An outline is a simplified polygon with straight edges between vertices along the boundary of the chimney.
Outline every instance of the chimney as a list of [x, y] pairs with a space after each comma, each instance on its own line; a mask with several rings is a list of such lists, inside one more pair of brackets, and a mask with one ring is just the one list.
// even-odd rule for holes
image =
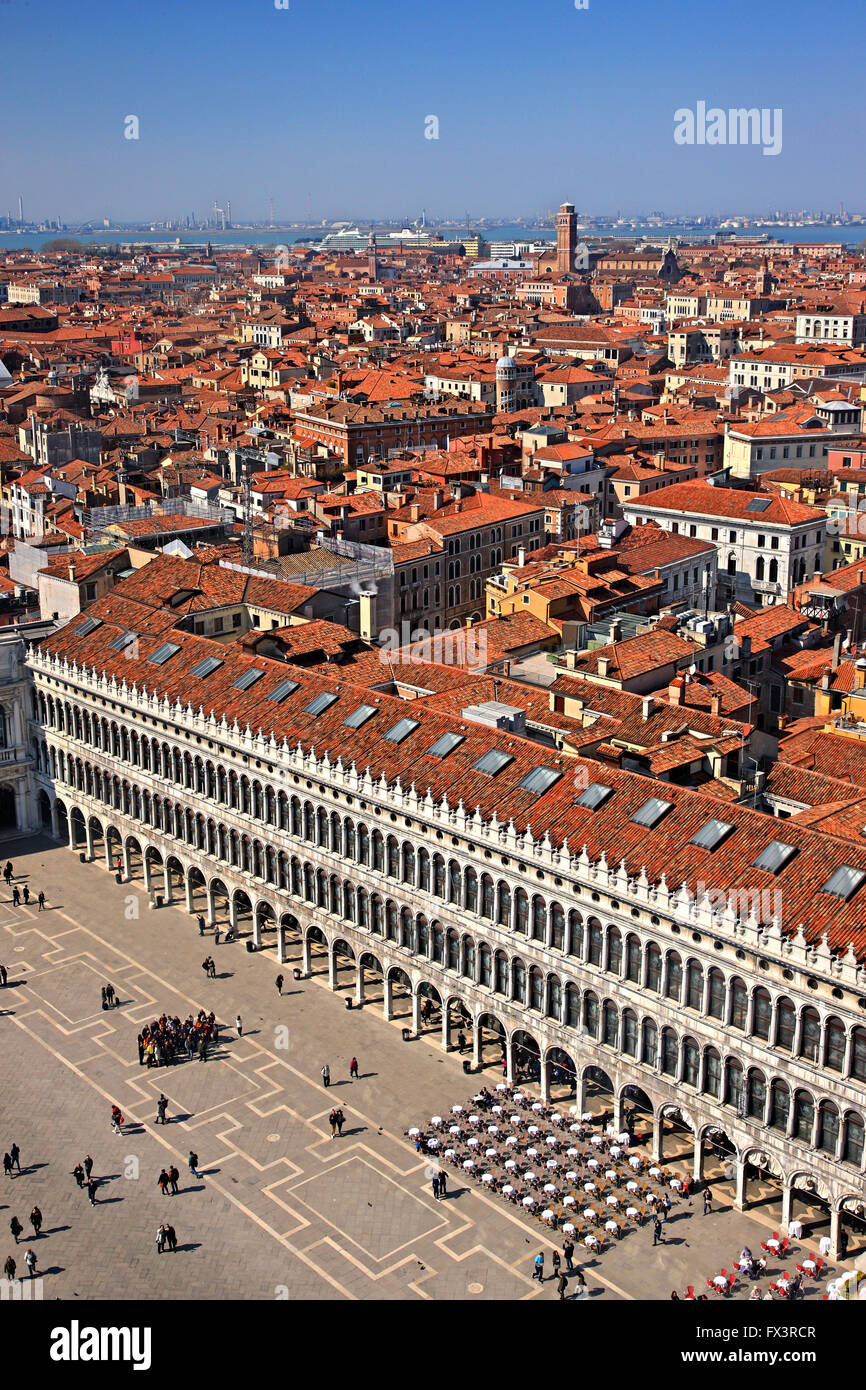
[[609, 639], [611, 643], [616, 643], [620, 641], [622, 637], [622, 626], [621, 621], [617, 619], [611, 622], [610, 627], [610, 637]]
[[609, 673], [611, 661], [609, 656], [604, 656], [599, 658], [598, 665], [598, 674], [602, 677], [607, 677]]
[[838, 667], [840, 659], [842, 639], [843, 634], [840, 629], [835, 635], [833, 645], [831, 671], [835, 671]]
[[655, 702], [652, 696], [644, 696], [642, 700], [642, 718], [645, 722], [649, 719], [653, 712], [655, 707]]
[[524, 567], [526, 560], [526, 552], [525, 547], [521, 546], [518, 550], [518, 567]]
[[668, 700], [671, 705], [679, 706], [684, 703], [683, 694], [683, 682], [682, 677], [678, 677], [668, 686]]
[[68, 577], [71, 582], [74, 582], [75, 578], [75, 572], [74, 563], [71, 559], [68, 566]]
[[714, 693], [711, 698], [710, 706], [711, 708], [711, 714], [715, 717], [721, 716], [722, 702], [722, 698], [720, 693]]

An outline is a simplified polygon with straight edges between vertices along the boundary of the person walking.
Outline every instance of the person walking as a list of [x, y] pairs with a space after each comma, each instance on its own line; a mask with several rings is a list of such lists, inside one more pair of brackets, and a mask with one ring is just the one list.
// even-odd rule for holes
[[342, 1136], [342, 1130], [345, 1118], [341, 1108], [338, 1108], [336, 1112], [336, 1121], [338, 1138]]
[[30, 896], [30, 892], [29, 887], [26, 883], [23, 888], [23, 900], [25, 905], [29, 904]]
[[37, 1258], [32, 1250], [29, 1247], [25, 1254], [25, 1261], [31, 1280], [35, 1277], [37, 1270]]
[[80, 1163], [77, 1163], [72, 1171], [77, 1183], [80, 1188], [84, 1186], [84, 1170]]
[[276, 978], [275, 983], [279, 997], [282, 995], [282, 989], [284, 981], [284, 978], [282, 974], [278, 974]]
[[357, 1059], [354, 1055], [350, 1062], [349, 1073], [351, 1079], [359, 1079], [359, 1067]]
[[236, 1018], [235, 1025], [237, 1033], [239, 1040], [242, 1036], [242, 1021], [241, 1016], [237, 1013]]
[[7, 861], [4, 870], [4, 878], [8, 886], [13, 876], [13, 867], [11, 861]]
[[573, 1270], [573, 1266], [574, 1244], [569, 1238], [563, 1245], [563, 1253], [566, 1264], [566, 1269], [570, 1274]]
[[11, 1156], [9, 1152], [5, 1152], [3, 1158], [3, 1166], [5, 1175], [11, 1178], [13, 1175], [12, 1171], [13, 1165]]
[[462, 1029], [458, 1031], [458, 1050], [461, 1055], [466, 1050], [466, 1038]]
[[552, 1273], [553, 1277], [558, 1277], [561, 1270], [561, 1258], [558, 1251], [555, 1249], [552, 1253]]
[[35, 1236], [38, 1238], [40, 1234], [43, 1218], [41, 1211], [37, 1205], [34, 1205], [29, 1218], [34, 1231]]
[[198, 1054], [200, 1062], [205, 1062], [207, 1055], [207, 1043], [206, 1038], [202, 1035], [199, 1042], [198, 1049]]
[[106, 996], [108, 1001], [109, 1007], [114, 1007], [118, 1001], [114, 986], [109, 982], [106, 987]]
[[44, 891], [40, 890], [37, 900], [38, 904], [38, 911], [41, 912], [45, 910], [45, 903], [46, 899]]
[[711, 1190], [708, 1186], [704, 1191], [703, 1198], [703, 1215], [711, 1214], [712, 1210], [712, 1194]]
[[85, 1158], [83, 1165], [83, 1168], [87, 1178], [89, 1179], [91, 1175], [93, 1167], [93, 1158], [88, 1154]]
[[216, 974], [215, 963], [211, 956], [209, 959], [209, 976], [212, 980], [216, 978]]
[[17, 885], [13, 888], [12, 899], [13, 904], [17, 907], [20, 906], [21, 897], [20, 892]]
[[664, 1242], [662, 1222], [659, 1214], [654, 1217], [653, 1224], [653, 1244], [654, 1248], [660, 1242]]
[[321, 1069], [321, 1073], [324, 1087], [327, 1088], [330, 1086], [330, 1079], [331, 1081], [329, 1065], [325, 1064]]
[[169, 1182], [168, 1172], [163, 1168], [158, 1176], [157, 1183], [163, 1196], [167, 1195], [167, 1190]]
[[188, 1158], [188, 1166], [191, 1174], [197, 1181], [200, 1175], [197, 1171], [199, 1161], [198, 1156], [193, 1150], [190, 1150]]
[[166, 1243], [170, 1251], [176, 1254], [177, 1248], [177, 1238], [175, 1228], [170, 1224], [166, 1224], [165, 1231]]
[[443, 1199], [447, 1196], [447, 1181], [445, 1172], [440, 1169], [439, 1176], [440, 1193]]
[[173, 1164], [169, 1170], [168, 1175], [171, 1195], [178, 1195], [179, 1191], [178, 1183], [179, 1177], [179, 1171]]
[[329, 1116], [329, 1122], [331, 1130], [331, 1139], [336, 1137], [337, 1114], [336, 1109], [332, 1109]]
[[14, 1238], [16, 1246], [19, 1242], [19, 1237], [23, 1229], [21, 1224], [16, 1216], [13, 1216], [10, 1221], [10, 1230]]
[[165, 1244], [166, 1234], [166, 1227], [161, 1223], [157, 1230], [156, 1239], [156, 1245], [157, 1253], [162, 1253]]
[[7, 982], [7, 969], [4, 965], [0, 965], [0, 986], [6, 987]]
[[19, 1173], [21, 1172], [20, 1157], [20, 1149], [16, 1142], [13, 1142], [9, 1150], [10, 1156]]
[[688, 1200], [689, 1204], [692, 1205], [692, 1196], [690, 1182], [690, 1178], [686, 1175], [682, 1181], [682, 1190], [684, 1198]]
[[88, 1180], [86, 1184], [90, 1205], [95, 1207], [96, 1203], [96, 1194], [98, 1186], [97, 1180], [91, 1177]]
[[534, 1260], [534, 1265], [532, 1279], [538, 1279], [541, 1284], [544, 1279], [544, 1254], [539, 1251]]
[[557, 1282], [557, 1287], [560, 1301], [564, 1300], [568, 1285], [568, 1281], [564, 1272], [560, 1271]]
[[103, 1011], [107, 1010], [108, 1006], [106, 987], [102, 985], [101, 990], [101, 1008]]
[[161, 1093], [157, 1103], [157, 1115], [154, 1123], [166, 1125], [166, 1112], [168, 1103], [166, 1097]]
[[118, 1106], [113, 1106], [111, 1113], [111, 1119], [112, 1127], [115, 1133], [122, 1136], [122, 1127], [124, 1122], [124, 1118]]
[[4, 1264], [4, 1273], [6, 1278], [10, 1283], [14, 1281], [16, 1276], [16, 1263], [13, 1257], [10, 1254], [7, 1258]]
[[205, 923], [203, 915], [198, 914], [197, 919], [197, 923], [199, 935], [204, 937]]
[[431, 1180], [431, 1185], [434, 1197], [435, 1200], [440, 1201], [440, 1182], [438, 1174], [435, 1174]]

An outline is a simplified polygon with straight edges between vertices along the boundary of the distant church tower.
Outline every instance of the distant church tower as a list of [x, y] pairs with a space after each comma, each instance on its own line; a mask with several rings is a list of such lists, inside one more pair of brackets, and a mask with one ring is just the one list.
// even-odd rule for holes
[[557, 217], [557, 272], [562, 275], [574, 271], [574, 262], [577, 245], [577, 220], [574, 205], [566, 201], [560, 207]]
[[761, 259], [759, 271], [756, 276], [755, 289], [757, 297], [765, 297], [771, 294], [773, 283], [773, 278], [771, 274], [766, 256]]
[[375, 233], [370, 232], [368, 239], [368, 277], [374, 283], [378, 282], [379, 272], [376, 248], [376, 242]]

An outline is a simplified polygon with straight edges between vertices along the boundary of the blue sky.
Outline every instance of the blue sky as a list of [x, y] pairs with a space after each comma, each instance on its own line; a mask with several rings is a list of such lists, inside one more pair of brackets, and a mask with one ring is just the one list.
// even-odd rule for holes
[[[866, 5], [861, 1], [706, 0], [677, 6], [644, 0], [593, 0], [581, 11], [570, 0], [400, 0], [290, 0], [286, 11], [270, 0], [125, 0], [112, 5], [85, 0], [0, 0], [0, 42], [4, 50], [0, 147], [0, 212], [16, 211], [20, 192], [27, 217], [101, 218], [176, 217], [231, 199], [233, 220], [266, 220], [271, 196], [279, 219], [342, 218], [429, 215], [531, 215], [571, 198], [582, 211], [759, 211], [773, 207], [866, 209], [862, 175], [864, 117], [854, 55], [864, 52]], [[674, 111], [702, 102], [711, 106], [782, 108], [784, 144], [775, 158], [752, 146], [682, 146], [673, 141]], [[139, 140], [124, 139], [126, 116], [139, 117]], [[425, 139], [425, 117], [438, 117], [439, 139]]]

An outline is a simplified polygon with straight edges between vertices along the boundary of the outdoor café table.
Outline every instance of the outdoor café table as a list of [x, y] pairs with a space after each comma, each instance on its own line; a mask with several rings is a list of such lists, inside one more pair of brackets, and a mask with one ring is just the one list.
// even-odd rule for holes
[[471, 1160], [466, 1160], [462, 1163], [465, 1170], [471, 1170], [475, 1168], [475, 1163]]
[[517, 1136], [511, 1135], [506, 1138], [505, 1143], [511, 1146], [518, 1144], [518, 1140]]
[[428, 1142], [428, 1148], [438, 1148], [440, 1145], [440, 1140], [437, 1138], [431, 1138]]
[[542, 1220], [549, 1222], [554, 1219], [554, 1213], [549, 1207], [542, 1212]]
[[444, 1150], [444, 1156], [447, 1158], [452, 1158], [456, 1156], [456, 1151], [451, 1148]]
[[598, 1244], [597, 1238], [594, 1235], [590, 1234], [584, 1238], [584, 1242], [587, 1247], [592, 1248]]
[[600, 1167], [599, 1161], [594, 1158], [587, 1160], [587, 1166], [591, 1168], [596, 1169]]
[[793, 1238], [800, 1240], [803, 1235], [802, 1223], [798, 1220], [793, 1220], [789, 1223], [788, 1230], [788, 1234]]
[[549, 1158], [546, 1163], [546, 1167], [550, 1170], [555, 1170], [558, 1166], [558, 1161], [553, 1158]]
[[780, 1245], [779, 1240], [774, 1238], [768, 1238], [766, 1243], [769, 1248], [775, 1252], [778, 1252]]
[[614, 1234], [618, 1229], [617, 1223], [612, 1220], [605, 1223], [605, 1229]]
[[605, 1133], [607, 1137], [614, 1137], [616, 1132], [614, 1125], [608, 1125], [606, 1128]]
[[812, 1274], [816, 1271], [816, 1262], [811, 1259], [805, 1259], [803, 1262], [803, 1268], [807, 1273]]
[[597, 1214], [594, 1209], [590, 1208], [585, 1208], [583, 1214], [586, 1219], [595, 1221], [597, 1218]]
[[571, 1157], [579, 1156], [580, 1152], [577, 1148], [571, 1147], [566, 1150], [566, 1156]]
[[616, 1180], [618, 1176], [617, 1172], [613, 1169], [609, 1169], [605, 1171], [605, 1177], [609, 1180]]
[[635, 1180], [631, 1180], [626, 1183], [626, 1189], [631, 1192], [636, 1192], [640, 1189], [638, 1184]]
[[725, 1276], [719, 1274], [713, 1277], [713, 1283], [720, 1289], [726, 1288], [727, 1280]]
[[583, 1112], [581, 1116], [582, 1121], [587, 1122], [592, 1122], [593, 1117], [591, 1112]]
[[537, 1177], [534, 1171], [527, 1171], [523, 1174], [526, 1181], [532, 1183], [537, 1182]]
[[496, 1158], [498, 1155], [496, 1148], [488, 1148], [485, 1152], [485, 1156], [489, 1158]]
[[646, 1198], [647, 1202], [655, 1202], [657, 1199], [657, 1194], [651, 1191], [646, 1194]]
[[596, 1184], [592, 1182], [585, 1182], [584, 1185], [584, 1191], [589, 1192], [596, 1192]]
[[555, 1194], [558, 1190], [556, 1186], [552, 1183], [544, 1184], [544, 1191], [549, 1194]]
[[619, 1158], [622, 1153], [622, 1149], [617, 1145], [615, 1145], [610, 1148], [610, 1154], [612, 1158]]
[[460, 1127], [455, 1125], [449, 1128], [449, 1134], [456, 1136], [460, 1135], [461, 1131]]
[[518, 1114], [510, 1115], [510, 1123], [518, 1126], [523, 1123], [523, 1117]]
[[531, 1207], [536, 1205], [536, 1201], [532, 1196], [527, 1196], [522, 1199], [522, 1204], [526, 1207]]
[[497, 1115], [503, 1114], [501, 1105], [495, 1105], [491, 1107], [491, 1113]]
[[575, 1123], [569, 1126], [570, 1132], [580, 1134], [582, 1129], [582, 1125]]
[[493, 1182], [493, 1175], [489, 1173], [482, 1174], [482, 1182], [489, 1184]]
[[540, 1129], [534, 1125], [530, 1125], [527, 1130], [528, 1134], [533, 1135], [537, 1135], [540, 1133]]
[[431, 1123], [435, 1126], [440, 1126], [443, 1122], [442, 1117], [435, 1114], [431, 1119]]
[[591, 1143], [595, 1146], [601, 1146], [603, 1141], [601, 1135], [593, 1135], [591, 1139]]
[[670, 1180], [670, 1185], [671, 1189], [675, 1190], [679, 1190], [682, 1186], [681, 1181], [675, 1178]]
[[543, 1104], [539, 1102], [534, 1102], [532, 1105], [532, 1110], [536, 1112], [541, 1112], [544, 1108]]
[[606, 1199], [606, 1205], [615, 1207], [619, 1205], [619, 1199], [615, 1195], [611, 1194]]
[[573, 1195], [568, 1195], [563, 1198], [563, 1204], [567, 1206], [576, 1204], [576, 1200]]
[[411, 1127], [408, 1132], [410, 1136], [414, 1137], [420, 1134], [420, 1127]]
[[508, 1196], [512, 1195], [515, 1191], [514, 1187], [509, 1184], [503, 1186], [502, 1190], [503, 1194]]
[[637, 1209], [631, 1206], [626, 1209], [626, 1216], [633, 1219], [638, 1217], [639, 1214]]
[[476, 1137], [470, 1137], [467, 1142], [469, 1147], [478, 1147], [480, 1143], [479, 1139]]
[[459, 1104], [452, 1106], [452, 1114], [463, 1114], [463, 1106]]
[[662, 1176], [660, 1168], [654, 1166], [649, 1169], [649, 1173], [651, 1177], [655, 1178], [659, 1178]]
[[538, 1156], [538, 1151], [533, 1147], [526, 1149], [527, 1156], [534, 1159]]
[[558, 1123], [562, 1121], [563, 1117], [559, 1112], [554, 1112], [551, 1117], [551, 1118], [554, 1123]]
[[506, 1160], [504, 1165], [506, 1169], [512, 1170], [516, 1168], [518, 1163], [513, 1159]]
[[641, 1164], [641, 1158], [637, 1155], [632, 1155], [629, 1159], [629, 1163], [632, 1168], [636, 1170], [640, 1168]]
[[617, 1140], [619, 1144], [626, 1146], [631, 1142], [628, 1132], [622, 1132], [617, 1136]]
[[468, 1117], [469, 1122], [474, 1125], [480, 1124], [480, 1116], [476, 1114], [470, 1114]]
[[562, 1226], [562, 1230], [566, 1235], [570, 1235], [575, 1233], [575, 1228], [572, 1223], [568, 1222]]
[[498, 1083], [495, 1089], [499, 1092], [507, 1091], [508, 1088], [506, 1083]]
[[487, 1126], [487, 1132], [494, 1135], [499, 1133], [499, 1128], [496, 1124]]

